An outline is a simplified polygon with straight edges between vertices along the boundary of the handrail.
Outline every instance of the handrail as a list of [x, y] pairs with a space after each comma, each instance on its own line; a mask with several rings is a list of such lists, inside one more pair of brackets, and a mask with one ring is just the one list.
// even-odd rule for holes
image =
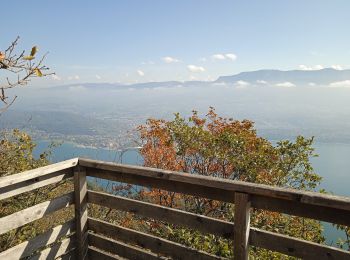
[[307, 191], [303, 191], [289, 188], [284, 188], [266, 185], [226, 179], [197, 175], [181, 172], [177, 172], [153, 168], [130, 165], [112, 163], [89, 159], [79, 158], [79, 165], [95, 169], [111, 171], [121, 174], [125, 174], [131, 176], [137, 176], [149, 178], [159, 179], [181, 183], [194, 184], [206, 187], [216, 188], [225, 191], [233, 191], [279, 199], [295, 201], [307, 204], [330, 207], [336, 209], [350, 210], [350, 197], [340, 196]]
[[[288, 214], [316, 219], [350, 226], [350, 198], [346, 197], [270, 186], [266, 185], [217, 178], [144, 167], [118, 164], [87, 159], [79, 159], [79, 165], [85, 168], [87, 176], [155, 188], [213, 199], [231, 203], [235, 203], [235, 224], [229, 233], [225, 227], [226, 235], [234, 231], [235, 253], [235, 259], [248, 259], [249, 245], [261, 247], [293, 256], [305, 258], [334, 259], [350, 259], [350, 252], [312, 242], [254, 228], [249, 228], [250, 208], [265, 209]], [[111, 208], [129, 211], [149, 217], [158, 219], [177, 224], [181, 223], [180, 219], [185, 220], [181, 215], [188, 214], [188, 221], [191, 221], [192, 214], [164, 207], [136, 201], [125, 198], [88, 191], [88, 203], [94, 203]], [[193, 228], [198, 229], [197, 222], [194, 220], [188, 224]], [[202, 219], [206, 221], [206, 217], [197, 215], [197, 221]], [[203, 225], [205, 230], [210, 225]], [[218, 226], [220, 222], [216, 222], [214, 226]], [[203, 227], [199, 229], [203, 231]]]
[[[5, 199], [74, 177], [74, 194], [67, 194], [52, 200], [39, 204], [4, 217], [0, 219], [1, 229], [0, 233], [4, 233], [13, 228], [17, 228], [74, 203], [75, 207], [75, 236], [64, 240], [59, 244], [55, 244], [40, 253], [43, 257], [49, 255], [51, 249], [62, 255], [75, 253], [78, 259], [84, 259], [87, 254], [91, 257], [102, 256], [109, 259], [117, 259], [116, 255], [120, 249], [120, 256], [143, 256], [156, 257], [158, 253], [165, 253], [168, 247], [190, 253], [194, 259], [215, 259], [215, 256], [194, 250], [164, 239], [158, 241], [156, 237], [136, 231], [119, 228], [119, 232], [135, 236], [135, 242], [128, 238], [126, 242], [119, 235], [111, 236], [113, 230], [106, 231], [111, 225], [89, 218], [87, 209], [89, 203], [126, 211], [178, 225], [221, 236], [234, 241], [234, 251], [235, 259], [247, 259], [250, 245], [264, 248], [293, 256], [304, 258], [335, 259], [350, 259], [350, 252], [336, 248], [250, 227], [250, 208], [262, 209], [350, 226], [350, 198], [346, 197], [277, 187], [171, 171], [138, 166], [125, 165], [87, 159], [77, 158], [13, 175], [0, 178], [0, 200]], [[160, 189], [212, 199], [235, 204], [234, 223], [224, 221], [167, 207], [126, 198], [93, 191], [87, 189], [87, 176]], [[48, 237], [47, 233], [16, 246], [25, 252], [25, 256], [47, 243], [40, 241], [41, 237]], [[21, 255], [14, 247], [0, 253], [7, 256]], [[151, 252], [124, 243], [138, 242], [136, 246], [144, 245], [147, 249], [156, 250]], [[52, 244], [55, 238], [50, 238], [48, 244]], [[57, 233], [61, 226], [52, 229]], [[177, 252], [174, 256], [185, 255]], [[63, 232], [58, 238], [67, 234]], [[147, 243], [141, 242], [150, 239]]]

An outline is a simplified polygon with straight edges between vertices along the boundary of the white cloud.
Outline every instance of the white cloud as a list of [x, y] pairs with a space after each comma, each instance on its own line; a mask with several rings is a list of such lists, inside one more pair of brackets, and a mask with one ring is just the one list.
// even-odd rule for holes
[[210, 57], [214, 60], [229, 60], [233, 61], [237, 59], [237, 55], [236, 55], [232, 53], [229, 53], [225, 54], [215, 54]]
[[320, 65], [309, 66], [303, 65], [299, 65], [299, 69], [308, 71], [315, 70], [320, 70], [324, 68], [324, 66]]
[[232, 53], [227, 53], [229, 54], [225, 54], [226, 58], [232, 60], [233, 61], [237, 59], [237, 56], [236, 55]]
[[95, 75], [96, 79], [100, 80], [101, 79], [103, 78], [99, 75]]
[[140, 76], [144, 76], [146, 74], [141, 70], [137, 70], [137, 74]]
[[319, 70], [324, 69], [324, 66], [320, 65], [315, 65], [314, 68], [315, 70]]
[[343, 67], [340, 65], [333, 65], [330, 67], [336, 70], [343, 70]]
[[251, 84], [247, 82], [242, 80], [237, 81], [235, 84], [237, 89], [238, 88], [245, 88]]
[[275, 84], [275, 86], [280, 87], [288, 88], [295, 87], [295, 84], [294, 84], [290, 82], [282, 82], [284, 83], [279, 83]]
[[55, 74], [51, 75], [51, 76], [53, 80], [57, 80], [57, 81], [61, 80], [61, 77], [60, 77]]
[[313, 82], [308, 83], [309, 87], [310, 85], [312, 87], [317, 85]]
[[80, 76], [79, 75], [73, 75], [75, 76], [70, 76], [69, 75], [68, 80], [79, 80], [80, 78]]
[[331, 88], [350, 88], [350, 80], [346, 80], [344, 81], [340, 81], [331, 83], [329, 86]]
[[192, 65], [188, 65], [187, 67], [189, 71], [190, 70], [192, 72], [204, 72], [205, 70], [205, 68], [201, 66]]
[[268, 84], [268, 82], [263, 80], [257, 80], [256, 82], [259, 84]]
[[225, 60], [226, 58], [224, 54], [215, 54], [211, 56], [213, 58], [211, 59], [218, 60]]
[[168, 56], [164, 57], [161, 59], [166, 63], [175, 63], [180, 62], [180, 60], [176, 58]]
[[312, 70], [312, 68], [302, 64], [302, 65], [297, 66], [299, 67], [299, 69], [304, 70]]

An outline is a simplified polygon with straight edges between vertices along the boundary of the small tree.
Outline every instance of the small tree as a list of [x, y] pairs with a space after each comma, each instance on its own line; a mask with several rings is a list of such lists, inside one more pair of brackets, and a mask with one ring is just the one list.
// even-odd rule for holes
[[19, 40], [18, 36], [10, 45], [5, 51], [0, 51], [0, 70], [6, 73], [5, 77], [0, 79], [0, 100], [2, 104], [0, 107], [0, 114], [6, 110], [16, 100], [17, 96], [11, 98], [7, 96], [7, 90], [20, 86], [26, 85], [33, 77], [41, 77], [53, 74], [54, 73], [43, 73], [50, 69], [43, 64], [46, 54], [45, 54], [35, 63], [36, 55], [38, 51], [38, 46], [33, 46], [28, 54], [25, 50], [19, 53], [16, 52], [16, 48]]
[[[189, 120], [176, 114], [175, 119], [170, 121], [154, 119], [149, 119], [145, 125], [139, 127], [143, 147], [141, 151], [146, 166], [178, 171], [182, 171], [196, 174], [265, 184], [282, 187], [289, 187], [304, 190], [316, 190], [322, 178], [314, 172], [310, 161], [311, 157], [316, 156], [312, 147], [313, 138], [297, 137], [295, 142], [287, 141], [281, 141], [274, 145], [266, 139], [258, 136], [253, 122], [246, 120], [241, 121], [218, 116], [213, 108], [210, 108], [208, 114], [201, 118], [195, 110]], [[319, 221], [261, 210], [253, 210], [251, 220], [252, 226], [316, 242], [323, 242], [322, 227]], [[155, 189], [141, 191], [141, 197], [146, 200], [169, 207], [182, 208], [188, 211], [230, 221], [234, 218], [234, 208], [232, 204]], [[192, 230], [183, 229], [155, 221], [150, 223], [150, 229], [167, 238], [222, 256], [229, 257], [233, 255], [229, 241], [213, 236], [206, 236]], [[281, 255], [260, 249], [253, 249], [250, 254], [260, 259], [280, 259]]]

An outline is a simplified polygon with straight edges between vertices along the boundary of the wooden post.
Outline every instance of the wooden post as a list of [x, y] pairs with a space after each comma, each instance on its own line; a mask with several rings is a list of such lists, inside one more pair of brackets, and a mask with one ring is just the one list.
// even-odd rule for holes
[[77, 259], [80, 260], [86, 259], [88, 243], [87, 242], [87, 189], [86, 172], [85, 168], [77, 165], [74, 169], [74, 183], [75, 205], [75, 209], [76, 231], [76, 243]]
[[235, 201], [234, 224], [234, 260], [247, 260], [249, 253], [249, 243], [250, 221], [250, 206], [249, 195], [244, 193], [235, 192]]

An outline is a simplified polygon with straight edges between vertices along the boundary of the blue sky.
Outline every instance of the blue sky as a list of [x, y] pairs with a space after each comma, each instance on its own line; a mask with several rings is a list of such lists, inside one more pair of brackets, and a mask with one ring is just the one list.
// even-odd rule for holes
[[108, 0], [90, 1], [86, 0], [36, 1], [26, 1], [12, 0], [2, 4], [2, 21], [7, 21], [1, 28], [0, 49], [4, 49], [11, 40], [20, 34], [21, 38], [20, 49], [28, 49], [36, 43], [42, 52], [47, 51], [51, 52], [46, 62], [57, 74], [56, 79], [46, 79], [43, 84], [63, 84], [77, 82], [121, 82], [126, 83], [172, 80], [212, 80], [221, 75], [229, 75], [244, 71], [262, 69], [313, 69], [325, 67], [349, 68], [350, 52], [349, 15], [350, 1], [325, 0], [255, 1], [163, 1], [116, 1]]

